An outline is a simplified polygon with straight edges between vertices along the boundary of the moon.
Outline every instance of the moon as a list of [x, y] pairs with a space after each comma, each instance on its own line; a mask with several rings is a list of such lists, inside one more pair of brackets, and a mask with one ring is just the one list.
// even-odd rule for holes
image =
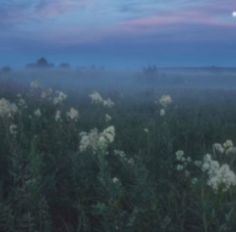
[[236, 11], [233, 11], [232, 13], [232, 17], [236, 18]]

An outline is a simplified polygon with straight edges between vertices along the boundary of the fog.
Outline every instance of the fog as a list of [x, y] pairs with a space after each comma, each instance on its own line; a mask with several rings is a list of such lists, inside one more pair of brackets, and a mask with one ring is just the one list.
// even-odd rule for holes
[[6, 86], [6, 89], [12, 88], [12, 90], [17, 91], [17, 88], [27, 88], [32, 81], [36, 81], [44, 87], [48, 87], [57, 89], [61, 89], [67, 92], [86, 93], [93, 91], [98, 91], [113, 92], [120, 91], [128, 93], [151, 90], [152, 91], [163, 89], [196, 89], [203, 90], [212, 89], [223, 90], [236, 88], [236, 68], [220, 68], [216, 67], [204, 68], [156, 68], [156, 66], [150, 66], [134, 71], [113, 71], [101, 69], [72, 69], [74, 68], [62, 69], [57, 68], [47, 69], [39, 68], [35, 69], [15, 70], [1, 71], [0, 74], [1, 86]]

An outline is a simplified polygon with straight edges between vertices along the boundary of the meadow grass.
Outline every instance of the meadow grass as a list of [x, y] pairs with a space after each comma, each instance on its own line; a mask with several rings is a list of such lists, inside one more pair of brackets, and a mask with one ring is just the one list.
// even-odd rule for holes
[[234, 174], [236, 170], [235, 159], [236, 154], [233, 142], [236, 142], [236, 90], [207, 89], [145, 88], [134, 91], [97, 90], [95, 94], [90, 89], [81, 93], [75, 90], [58, 90], [40, 86], [36, 82], [27, 87], [16, 86], [13, 81], [1, 86], [0, 110], [0, 231], [26, 231], [33, 232], [66, 231], [70, 232], [87, 231], [157, 232], [188, 231], [219, 232], [236, 230], [235, 218], [236, 178]]

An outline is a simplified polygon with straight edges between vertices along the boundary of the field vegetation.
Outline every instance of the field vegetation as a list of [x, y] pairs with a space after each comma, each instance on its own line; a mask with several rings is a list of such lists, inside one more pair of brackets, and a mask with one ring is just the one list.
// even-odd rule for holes
[[[231, 232], [236, 230], [236, 146], [236, 91], [233, 87], [235, 74], [233, 70], [225, 72], [187, 70], [190, 79], [181, 71], [165, 70], [156, 74], [138, 73], [134, 74], [124, 73], [107, 78], [111, 73], [105, 71], [93, 72], [82, 72], [67, 70], [58, 72], [29, 70], [24, 72], [11, 71], [2, 73], [0, 79], [0, 232], [110, 232], [114, 231], [129, 232]], [[215, 75], [217, 79], [210, 79]]]

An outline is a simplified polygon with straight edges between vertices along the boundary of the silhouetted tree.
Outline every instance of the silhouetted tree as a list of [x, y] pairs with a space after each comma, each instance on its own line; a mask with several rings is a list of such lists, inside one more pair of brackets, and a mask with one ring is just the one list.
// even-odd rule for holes
[[54, 64], [48, 63], [48, 61], [43, 57], [39, 58], [36, 62], [37, 63], [31, 63], [26, 65], [26, 68], [50, 68], [54, 67]]

